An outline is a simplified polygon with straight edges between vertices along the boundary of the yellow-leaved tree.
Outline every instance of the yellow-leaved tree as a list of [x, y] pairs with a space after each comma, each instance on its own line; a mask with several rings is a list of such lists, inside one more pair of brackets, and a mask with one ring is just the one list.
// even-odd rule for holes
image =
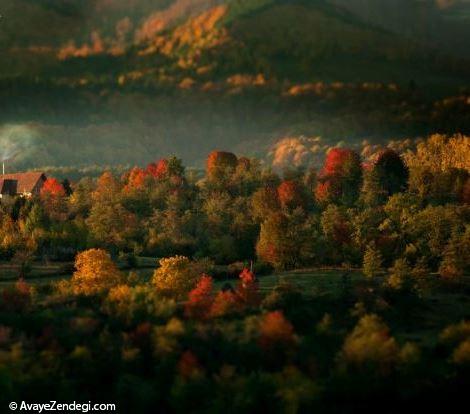
[[86, 295], [93, 295], [98, 294], [107, 290], [114, 286], [118, 285], [122, 280], [123, 276], [107, 252], [101, 249], [90, 249], [77, 254], [75, 261], [75, 266], [76, 270], [71, 280], [74, 293]]
[[152, 281], [157, 290], [164, 294], [173, 296], [177, 298], [182, 298], [186, 297], [187, 293], [193, 289], [207, 266], [201, 262], [192, 261], [188, 258], [184, 256], [173, 256], [175, 257], [164, 258], [159, 261], [160, 267], [155, 270]]
[[456, 134], [452, 136], [448, 136], [439, 134], [434, 134], [424, 141], [418, 144], [415, 152], [408, 151], [405, 157], [407, 164], [410, 168], [426, 168], [433, 172], [444, 172], [453, 169], [461, 169], [470, 172], [470, 137], [460, 134]]

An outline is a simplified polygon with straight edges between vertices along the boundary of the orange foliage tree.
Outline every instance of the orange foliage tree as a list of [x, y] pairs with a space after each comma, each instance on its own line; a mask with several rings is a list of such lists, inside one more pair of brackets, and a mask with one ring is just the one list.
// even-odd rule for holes
[[120, 185], [118, 181], [110, 171], [106, 171], [98, 178], [97, 183], [95, 190], [92, 194], [92, 197], [95, 202], [106, 202], [108, 203], [114, 201], [120, 193]]
[[156, 162], [152, 163], [150, 163], [146, 168], [146, 172], [149, 174], [153, 177], [160, 180], [168, 176], [169, 170], [169, 161], [166, 159], [161, 159]]
[[204, 319], [208, 317], [214, 300], [212, 292], [213, 290], [213, 281], [211, 277], [204, 274], [199, 281], [194, 289], [189, 293], [188, 297], [188, 301], [185, 305], [185, 315], [190, 318], [200, 319]]
[[304, 190], [298, 182], [290, 180], [283, 181], [278, 187], [277, 190], [278, 197], [282, 207], [284, 208], [288, 208], [305, 207], [305, 197]]
[[219, 291], [215, 298], [211, 308], [211, 317], [218, 317], [235, 314], [241, 310], [239, 298], [233, 290], [229, 289], [220, 291]]
[[136, 190], [141, 189], [144, 187], [147, 174], [143, 169], [136, 167], [134, 167], [130, 172], [128, 177], [126, 186], [124, 187], [124, 191], [128, 192], [132, 190]]
[[318, 178], [318, 182], [315, 194], [318, 201], [323, 203], [338, 202], [346, 204], [351, 204], [355, 202], [359, 196], [362, 179], [362, 167], [360, 157], [354, 150], [339, 148], [334, 148], [328, 153], [323, 167]]
[[241, 301], [246, 305], [251, 306], [255, 306], [259, 304], [260, 299], [258, 282], [256, 278], [255, 274], [248, 269], [244, 268], [239, 277], [240, 281], [237, 290], [238, 295]]
[[75, 271], [71, 280], [74, 292], [78, 294], [89, 295], [95, 295], [107, 290], [119, 284], [122, 279], [122, 275], [108, 253], [101, 249], [90, 249], [77, 254], [75, 261]]
[[54, 178], [47, 178], [47, 179], [44, 183], [43, 187], [41, 189], [41, 196], [55, 196], [59, 197], [61, 196], [65, 196], [65, 191], [63, 186], [59, 182], [59, 181]]
[[198, 262], [192, 261], [188, 258], [184, 256], [176, 256], [172, 257], [164, 258], [159, 261], [160, 267], [155, 270], [152, 280], [153, 284], [159, 292], [175, 297], [184, 298], [196, 286], [201, 275], [204, 271], [205, 264]]
[[266, 313], [261, 321], [260, 330], [260, 336], [259, 343], [262, 348], [269, 348], [278, 345], [289, 345], [294, 344], [296, 339], [294, 329], [292, 325], [285, 317], [282, 311], [273, 311], [273, 312]]
[[45, 209], [48, 213], [50, 217], [56, 220], [60, 221], [65, 220], [67, 213], [66, 204], [64, 201], [64, 197], [66, 196], [66, 192], [63, 186], [54, 178], [48, 178], [44, 183], [43, 187], [41, 188], [40, 197]]
[[224, 175], [224, 173], [228, 172], [232, 172], [236, 169], [238, 161], [236, 155], [230, 152], [218, 151], [213, 151], [208, 156], [206, 165], [207, 169], [207, 174], [209, 178], [217, 179]]

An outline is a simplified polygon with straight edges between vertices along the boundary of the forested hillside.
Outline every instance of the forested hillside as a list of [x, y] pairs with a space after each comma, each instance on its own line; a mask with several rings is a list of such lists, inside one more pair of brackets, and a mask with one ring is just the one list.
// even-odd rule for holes
[[[18, 148], [8, 167], [13, 169], [63, 165], [128, 164], [149, 162], [149, 151], [162, 157], [176, 153], [190, 165], [201, 167], [206, 153], [216, 146], [264, 158], [280, 140], [321, 137], [329, 147], [344, 141], [356, 146], [365, 139], [373, 143], [383, 143], [389, 140], [414, 138], [434, 132], [469, 132], [468, 97], [469, 72], [465, 55], [451, 53], [454, 49], [444, 48], [421, 33], [401, 31], [397, 12], [388, 13], [384, 4], [380, 10], [375, 2], [304, 1], [262, 0], [135, 1], [129, 2], [90, 0], [79, 2], [69, 0], [53, 1], [2, 0], [0, 43], [4, 51], [0, 69], [1, 147], [8, 147], [14, 139]], [[460, 2], [443, 8], [427, 2], [418, 8], [424, 12], [419, 16], [403, 4], [402, 16], [430, 29], [465, 10], [468, 3]], [[443, 22], [436, 32], [452, 33]]]

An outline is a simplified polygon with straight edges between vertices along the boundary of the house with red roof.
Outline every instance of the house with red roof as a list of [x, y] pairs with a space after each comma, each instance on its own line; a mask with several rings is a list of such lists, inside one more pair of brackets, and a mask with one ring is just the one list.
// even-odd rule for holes
[[45, 181], [46, 181], [46, 175], [42, 172], [27, 172], [23, 173], [5, 174], [0, 176], [0, 198], [19, 196], [26, 197], [38, 196]]

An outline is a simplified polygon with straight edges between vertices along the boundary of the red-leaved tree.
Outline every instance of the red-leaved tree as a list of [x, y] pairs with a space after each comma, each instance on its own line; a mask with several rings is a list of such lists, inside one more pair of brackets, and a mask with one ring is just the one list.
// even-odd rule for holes
[[282, 207], [284, 208], [288, 208], [305, 207], [305, 197], [304, 190], [298, 182], [290, 180], [283, 181], [278, 187], [277, 190], [278, 197]]
[[47, 178], [42, 188], [41, 189], [41, 196], [52, 196], [56, 197], [65, 196], [65, 191], [62, 185], [59, 181], [54, 178]]
[[317, 200], [323, 203], [340, 203], [349, 205], [354, 203], [359, 196], [362, 180], [362, 168], [360, 156], [354, 150], [339, 148], [335, 148], [330, 150], [327, 156], [323, 167], [319, 174], [317, 187], [315, 193]]
[[141, 189], [144, 187], [147, 174], [146, 173], [143, 169], [136, 167], [134, 167], [130, 172], [128, 177], [127, 184], [124, 188], [124, 191], [129, 191]]
[[214, 299], [213, 296], [213, 279], [209, 276], [203, 275], [198, 282], [195, 288], [188, 294], [188, 301], [185, 305], [185, 314], [188, 318], [201, 319], [205, 319], [209, 316]]
[[161, 159], [156, 162], [152, 163], [150, 163], [146, 168], [146, 172], [152, 176], [157, 179], [163, 179], [167, 177], [169, 172], [169, 163], [167, 159]]
[[238, 295], [243, 304], [247, 306], [257, 306], [260, 300], [259, 289], [259, 285], [255, 275], [253, 272], [246, 268], [244, 268], [239, 277], [239, 284], [237, 290]]

